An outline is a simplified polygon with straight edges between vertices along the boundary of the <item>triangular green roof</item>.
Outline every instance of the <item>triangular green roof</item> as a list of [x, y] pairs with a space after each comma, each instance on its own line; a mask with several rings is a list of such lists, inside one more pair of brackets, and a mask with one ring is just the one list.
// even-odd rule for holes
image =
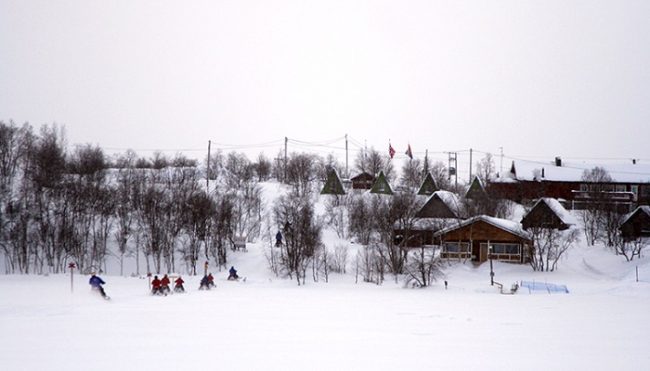
[[466, 194], [466, 198], [470, 199], [483, 197], [487, 196], [487, 194], [483, 185], [482, 181], [476, 176], [472, 182]]
[[380, 172], [377, 178], [370, 191], [370, 193], [380, 194], [393, 195], [393, 192], [388, 182], [387, 181], [383, 171], [380, 171]]
[[320, 194], [344, 195], [345, 193], [342, 183], [336, 171], [333, 170], [329, 172], [327, 180]]
[[432, 176], [430, 172], [429, 172], [422, 183], [417, 194], [420, 195], [425, 195], [429, 196], [439, 190], [439, 189]]

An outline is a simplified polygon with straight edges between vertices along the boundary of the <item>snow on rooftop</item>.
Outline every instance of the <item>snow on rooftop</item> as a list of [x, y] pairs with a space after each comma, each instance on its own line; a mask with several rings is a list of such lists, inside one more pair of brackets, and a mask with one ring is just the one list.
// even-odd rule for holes
[[524, 230], [521, 223], [513, 221], [489, 216], [484, 215], [480, 215], [468, 219], [461, 222], [448, 228], [446, 228], [434, 234], [437, 236], [459, 228], [461, 228], [471, 224], [477, 221], [483, 221], [496, 227], [507, 231], [522, 238], [528, 239], [532, 238], [531, 237], [530, 233]]
[[537, 202], [544, 202], [560, 219], [564, 224], [569, 225], [578, 225], [576, 218], [567, 210], [566, 210], [558, 200], [553, 198], [542, 198]]
[[[565, 162], [561, 166], [557, 166], [553, 163], [548, 163], [531, 161], [515, 160], [516, 179], [529, 181], [536, 180], [559, 181], [581, 181], [583, 174], [585, 170], [590, 170], [596, 167], [601, 167], [605, 169], [615, 182], [628, 183], [650, 183], [650, 163], [625, 163], [603, 164], [585, 163]], [[496, 182], [508, 182], [512, 181], [512, 176], [502, 176], [493, 180]]]

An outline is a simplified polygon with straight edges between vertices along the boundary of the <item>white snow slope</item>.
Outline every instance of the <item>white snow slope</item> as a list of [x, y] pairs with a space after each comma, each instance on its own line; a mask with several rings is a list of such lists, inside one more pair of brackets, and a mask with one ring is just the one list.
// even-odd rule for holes
[[217, 289], [198, 292], [198, 277], [186, 277], [188, 293], [157, 297], [149, 296], [146, 278], [104, 276], [111, 301], [104, 301], [88, 289], [88, 276], [75, 275], [74, 294], [70, 289], [70, 276], [61, 275], [39, 276], [0, 275], [0, 370], [400, 370], [404, 369], [545, 370], [650, 370], [649, 338], [650, 278], [648, 258], [640, 259], [641, 282], [635, 282], [634, 266], [599, 248], [573, 250], [556, 273], [535, 273], [527, 266], [495, 264], [496, 280], [509, 284], [522, 279], [567, 284], [570, 294], [529, 294], [522, 289], [517, 295], [502, 295], [489, 284], [489, 265], [453, 264], [447, 269], [448, 290], [440, 283], [428, 289], [407, 289], [390, 281], [381, 286], [365, 283], [354, 284], [354, 274], [332, 276], [329, 283], [320, 282], [298, 287], [294, 281], [277, 279], [267, 272], [260, 246], [253, 245], [248, 252], [235, 253], [233, 262], [247, 282], [226, 282], [226, 272], [217, 272]]

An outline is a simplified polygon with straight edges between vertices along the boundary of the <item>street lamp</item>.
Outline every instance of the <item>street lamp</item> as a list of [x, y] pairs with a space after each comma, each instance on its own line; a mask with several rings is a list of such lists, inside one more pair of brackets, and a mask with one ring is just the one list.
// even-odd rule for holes
[[494, 277], [493, 264], [492, 255], [493, 247], [492, 245], [488, 245], [488, 252], [490, 264], [490, 274], [491, 286], [495, 285], [494, 284]]

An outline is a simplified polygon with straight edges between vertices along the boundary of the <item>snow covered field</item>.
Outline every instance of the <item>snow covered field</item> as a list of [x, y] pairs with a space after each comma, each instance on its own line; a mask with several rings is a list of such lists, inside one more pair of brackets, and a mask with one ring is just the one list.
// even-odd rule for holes
[[70, 294], [70, 276], [0, 275], [0, 370], [350, 370], [459, 369], [490, 370], [650, 370], [649, 340], [650, 336], [650, 265], [647, 258], [640, 260], [640, 282], [635, 282], [635, 263], [627, 263], [599, 247], [574, 249], [556, 273], [533, 273], [529, 266], [495, 264], [496, 280], [508, 284], [524, 279], [567, 284], [570, 294], [529, 293], [522, 289], [517, 295], [502, 295], [489, 284], [489, 263], [476, 268], [469, 264], [454, 264], [447, 269], [448, 291], [441, 282], [428, 289], [406, 289], [390, 280], [381, 286], [354, 282], [354, 274], [334, 275], [328, 284], [310, 282], [299, 288], [294, 281], [277, 279], [268, 272], [259, 246], [251, 246], [249, 252], [232, 255], [233, 263], [247, 282], [226, 282], [226, 272], [216, 272], [217, 288], [211, 291], [197, 291], [199, 277], [185, 277], [187, 293], [160, 297], [149, 296], [146, 278], [103, 275], [111, 301], [105, 301], [88, 289], [88, 276], [76, 275], [74, 293]]

